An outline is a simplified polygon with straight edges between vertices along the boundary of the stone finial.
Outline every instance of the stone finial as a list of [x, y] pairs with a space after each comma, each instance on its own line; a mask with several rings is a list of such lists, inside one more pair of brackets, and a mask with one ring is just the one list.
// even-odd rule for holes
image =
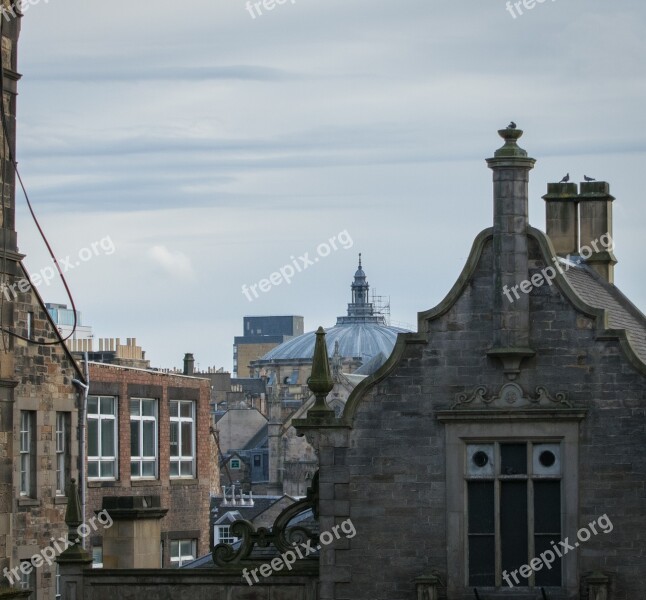
[[316, 398], [315, 402], [309, 412], [328, 413], [334, 412], [327, 405], [325, 401], [328, 394], [333, 389], [334, 383], [331, 374], [327, 348], [325, 337], [326, 333], [323, 327], [319, 327], [316, 333], [316, 339], [313, 357], [311, 376], [307, 380], [309, 389], [313, 392]]
[[505, 129], [498, 130], [498, 134], [505, 140], [505, 144], [493, 154], [497, 158], [515, 158], [513, 157], [523, 158], [527, 158], [527, 152], [517, 145], [517, 140], [523, 135], [523, 131], [515, 128], [508, 127]]
[[80, 543], [81, 537], [78, 530], [83, 521], [79, 496], [78, 487], [74, 478], [72, 478], [67, 489], [67, 496], [68, 500], [66, 509], [65, 520], [68, 527], [68, 546], [58, 557], [57, 562], [62, 563], [78, 562], [85, 563], [92, 563], [92, 557], [85, 550]]

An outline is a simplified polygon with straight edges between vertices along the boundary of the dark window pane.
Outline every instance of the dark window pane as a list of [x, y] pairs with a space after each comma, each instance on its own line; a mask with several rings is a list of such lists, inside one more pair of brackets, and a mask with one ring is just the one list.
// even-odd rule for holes
[[97, 414], [98, 412], [98, 397], [94, 396], [88, 396], [87, 409], [88, 414]]
[[494, 483], [490, 481], [470, 481], [468, 484], [468, 507], [469, 517], [468, 534], [481, 533], [493, 534], [495, 530], [494, 513]]
[[88, 456], [95, 457], [99, 456], [98, 425], [98, 419], [88, 419]]
[[181, 451], [183, 457], [191, 457], [193, 454], [192, 445], [193, 441], [192, 428], [192, 422], [183, 422], [181, 426], [181, 437], [182, 447]]
[[527, 474], [527, 444], [501, 444], [500, 448], [501, 452], [501, 475]]
[[115, 455], [115, 440], [114, 431], [115, 421], [111, 419], [105, 419], [101, 421], [101, 456], [110, 457]]
[[[500, 517], [502, 570], [509, 573], [528, 563], [528, 533], [527, 504], [527, 481], [502, 481], [500, 493]], [[519, 576], [520, 586], [528, 586], [528, 580]]]
[[544, 560], [541, 570], [536, 572], [535, 586], [561, 586], [561, 560], [556, 553], [549, 541], [554, 541], [558, 548], [558, 536], [555, 540], [552, 535], [535, 535], [535, 556], [540, 557], [541, 553], [549, 550], [552, 554], [547, 554], [545, 558], [549, 561], [554, 557], [555, 559], [549, 570]]
[[495, 537], [492, 535], [469, 535], [469, 585], [474, 586], [495, 586]]
[[175, 422], [170, 422], [170, 456], [173, 457], [179, 456], [179, 442], [178, 438], [179, 432], [179, 423]]
[[140, 456], [139, 445], [139, 421], [131, 421], [131, 456], [136, 457]]
[[142, 424], [143, 430], [142, 434], [143, 442], [143, 452], [142, 456], [149, 457], [153, 457], [156, 455], [155, 450], [155, 425], [156, 425], [154, 421], [144, 421]]
[[101, 414], [108, 415], [115, 415], [114, 404], [114, 398], [108, 397], [101, 397]]
[[178, 412], [178, 404], [180, 404], [176, 401], [171, 401], [170, 404], [170, 416], [173, 417], [177, 417], [179, 413]]
[[101, 461], [101, 477], [115, 477], [115, 473], [114, 468], [115, 464], [111, 461]]
[[558, 539], [561, 531], [560, 481], [550, 481], [534, 481], [534, 513], [535, 533], [554, 534]]

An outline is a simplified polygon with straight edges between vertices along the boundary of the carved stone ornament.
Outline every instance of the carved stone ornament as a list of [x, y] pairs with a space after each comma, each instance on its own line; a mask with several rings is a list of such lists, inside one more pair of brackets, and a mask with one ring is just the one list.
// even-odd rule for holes
[[279, 514], [271, 528], [260, 527], [256, 529], [252, 523], [246, 520], [238, 520], [232, 523], [230, 527], [231, 534], [241, 539], [237, 549], [231, 544], [221, 543], [212, 548], [212, 558], [214, 563], [219, 566], [243, 563], [250, 558], [255, 546], [263, 548], [273, 545], [281, 554], [291, 550], [295, 544], [310, 543], [313, 547], [319, 544], [318, 532], [309, 530], [305, 527], [291, 524], [294, 518], [310, 510], [318, 521], [319, 488], [319, 476], [317, 470], [306, 493], [306, 497], [288, 507]]
[[472, 393], [461, 393], [456, 395], [456, 401], [451, 408], [465, 408], [480, 409], [484, 406], [499, 409], [544, 408], [552, 408], [556, 406], [563, 408], [572, 408], [571, 404], [567, 399], [567, 394], [563, 392], [558, 392], [553, 395], [543, 386], [536, 387], [534, 396], [525, 393], [523, 389], [517, 383], [505, 383], [497, 395], [489, 395], [486, 385], [477, 386]]

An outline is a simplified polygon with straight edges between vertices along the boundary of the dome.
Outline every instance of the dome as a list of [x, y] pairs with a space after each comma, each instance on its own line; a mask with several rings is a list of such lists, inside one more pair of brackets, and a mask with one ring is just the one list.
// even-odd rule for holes
[[[368, 298], [369, 285], [361, 264], [361, 255], [359, 255], [359, 265], [351, 286], [352, 302], [348, 304], [347, 315], [338, 317], [336, 325], [326, 329], [326, 340], [329, 357], [334, 356], [338, 342], [338, 356], [348, 359], [359, 359], [364, 367], [370, 366], [371, 371], [379, 367], [392, 352], [398, 334], [408, 330], [387, 325], [384, 316], [374, 311], [373, 305]], [[277, 363], [310, 362], [313, 356], [316, 337], [315, 332], [312, 331], [287, 341], [273, 349], [252, 364], [257, 367], [262, 367]]]
[[[339, 354], [343, 357], [349, 358], [359, 357], [364, 364], [381, 354], [386, 358], [390, 355], [395, 344], [398, 333], [403, 333], [408, 330], [377, 323], [350, 323], [338, 324], [326, 330], [326, 340], [329, 357], [334, 354], [336, 341], [339, 343]], [[313, 330], [288, 341], [276, 347], [260, 359], [259, 363], [282, 361], [311, 360], [313, 355], [316, 336]]]

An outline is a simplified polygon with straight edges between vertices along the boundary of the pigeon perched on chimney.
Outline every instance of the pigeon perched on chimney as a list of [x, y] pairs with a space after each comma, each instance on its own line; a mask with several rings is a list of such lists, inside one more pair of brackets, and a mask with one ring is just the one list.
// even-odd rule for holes
[[516, 129], [517, 126], [515, 122], [511, 121], [507, 127], [509, 129]]
[[568, 172], [561, 180], [559, 183], [565, 183], [569, 182], [570, 177]]
[[596, 181], [596, 179], [588, 176], [584, 175], [584, 180], [587, 182]]

